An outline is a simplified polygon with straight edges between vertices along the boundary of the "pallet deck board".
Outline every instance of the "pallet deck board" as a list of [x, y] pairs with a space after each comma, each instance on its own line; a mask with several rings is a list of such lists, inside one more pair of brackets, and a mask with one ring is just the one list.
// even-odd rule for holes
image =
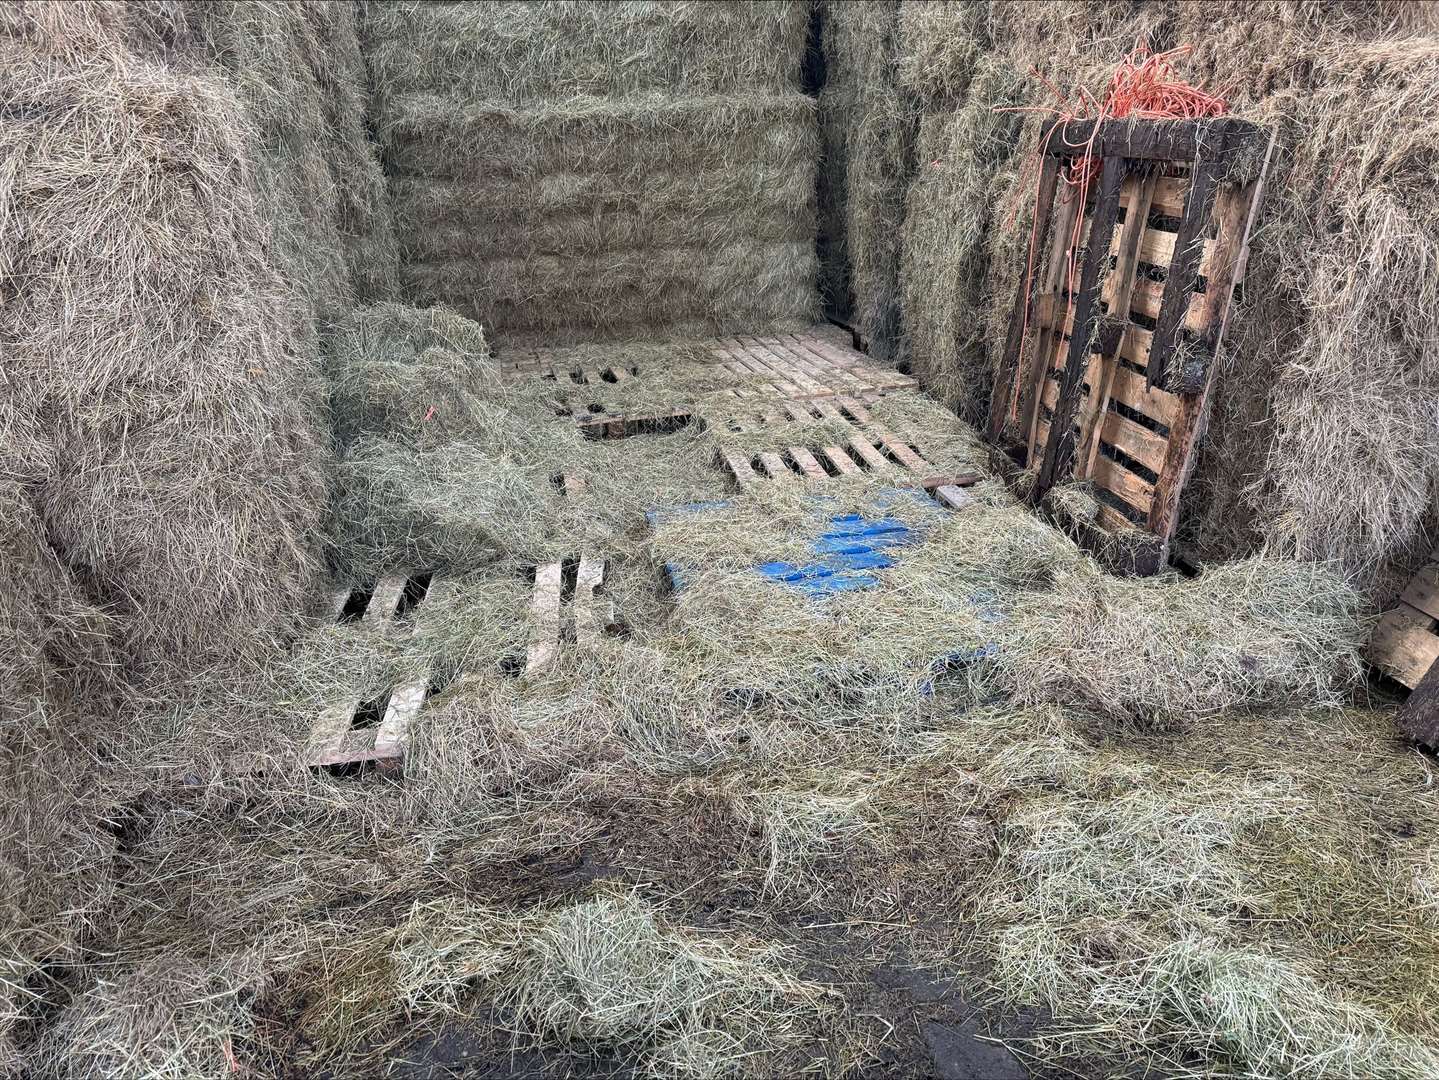
[[540, 671], [556, 659], [559, 647], [560, 611], [562, 576], [562, 564], [558, 562], [537, 566], [531, 612], [534, 623], [526, 653], [526, 674]]

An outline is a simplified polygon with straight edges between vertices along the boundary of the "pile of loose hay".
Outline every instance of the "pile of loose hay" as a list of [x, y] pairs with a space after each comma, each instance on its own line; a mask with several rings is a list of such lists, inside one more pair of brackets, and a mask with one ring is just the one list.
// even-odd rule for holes
[[808, 321], [815, 307], [814, 182], [817, 142], [813, 103], [797, 90], [809, 15], [803, 3], [474, 4], [369, 4], [365, 10], [365, 47], [374, 77], [379, 136], [395, 178], [393, 194], [404, 259], [401, 280], [418, 302], [447, 304], [507, 334], [546, 333], [551, 340], [668, 334], [700, 325], [735, 330]]

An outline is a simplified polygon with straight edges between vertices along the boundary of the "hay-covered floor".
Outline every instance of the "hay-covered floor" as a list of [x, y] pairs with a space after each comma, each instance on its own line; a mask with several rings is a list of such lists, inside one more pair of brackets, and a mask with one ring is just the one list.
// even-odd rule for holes
[[[1150, 1067], [1174, 1075], [1426, 1077], [1439, 1073], [1439, 887], [1432, 764], [1398, 742], [1386, 711], [1363, 707], [1357, 651], [1367, 626], [1358, 600], [1338, 577], [1310, 565], [1263, 559], [1144, 581], [1115, 579], [1006, 492], [971, 428], [913, 390], [887, 393], [870, 414], [944, 471], [979, 475], [958, 512], [882, 473], [736, 485], [719, 453], [827, 445], [850, 434], [828, 420], [757, 422], [745, 379], [707, 361], [708, 344], [607, 346], [575, 354], [577, 368], [623, 362], [640, 374], [602, 389], [611, 413], [684, 404], [693, 420], [674, 432], [591, 440], [557, 410], [554, 381], [503, 379], [478, 327], [450, 313], [384, 305], [359, 312], [327, 342], [334, 428], [342, 452], [329, 542], [335, 585], [353, 585], [399, 567], [436, 572], [412, 618], [389, 631], [321, 615], [254, 669], [202, 672], [164, 697], [135, 702], [127, 775], [111, 899], [93, 920], [84, 963], [36, 969], [16, 992], [14, 1035], [47, 1076], [479, 1075], [925, 1075], [967, 1066], [973, 1075], [1057, 1075]], [[409, 731], [403, 769], [306, 767], [314, 718], [336, 699], [372, 700], [419, 678], [434, 690]], [[563, 634], [554, 661], [529, 672], [534, 566], [584, 554], [606, 559], [604, 631], [592, 640]], [[818, 596], [757, 566], [827, 564], [836, 528], [859, 517], [895, 540], [859, 587]]]

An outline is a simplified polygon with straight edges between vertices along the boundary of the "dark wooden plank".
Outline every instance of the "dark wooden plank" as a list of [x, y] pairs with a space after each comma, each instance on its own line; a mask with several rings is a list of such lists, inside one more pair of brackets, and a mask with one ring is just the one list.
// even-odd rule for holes
[[1202, 120], [1079, 120], [1055, 126], [1045, 141], [1043, 153], [1059, 157], [1076, 157], [1082, 155], [1093, 139], [1095, 156], [1174, 161], [1193, 161], [1206, 149], [1225, 141], [1236, 151], [1258, 143], [1266, 136], [1264, 130], [1252, 123], [1234, 118], [1214, 118]]
[[1033, 275], [1037, 276], [1041, 270], [1034, 258], [1043, 248], [1043, 242], [1052, 218], [1060, 163], [1058, 158], [1046, 157], [1042, 163], [1035, 208], [1036, 220], [1032, 231], [1033, 243], [1026, 256], [1026, 265], [1018, 281], [1004, 350], [992, 390], [988, 431], [989, 440], [996, 441], [1000, 438], [1013, 402], [1019, 392], [1017, 379], [1021, 364], [1027, 315], [1032, 329], [1037, 332], [1031, 313]]
[[1099, 293], [1108, 265], [1111, 242], [1119, 211], [1119, 194], [1130, 163], [1122, 157], [1109, 157], [1104, 160], [1082, 273], [1074, 323], [1075, 327], [1070, 343], [1047, 447], [1035, 492], [1036, 501], [1066, 475], [1072, 465], [1075, 447], [1074, 423], [1094, 332], [1102, 315]]
[[1212, 149], [1205, 145], [1192, 169], [1190, 189], [1185, 201], [1185, 210], [1175, 242], [1173, 259], [1167, 273], [1160, 311], [1151, 340], [1146, 375], [1147, 385], [1171, 388], [1166, 380], [1166, 373], [1179, 345], [1184, 323], [1198, 278], [1204, 235], [1212, 214], [1218, 189], [1219, 174], [1226, 147], [1222, 144]]
[[1400, 710], [1397, 720], [1400, 730], [1409, 738], [1431, 749], [1439, 748], [1439, 662], [1434, 662], [1429, 668]]
[[1192, 298], [1184, 323], [1197, 323], [1193, 360], [1171, 378], [1180, 393], [1199, 392], [1207, 383], [1208, 370], [1219, 354], [1228, 325], [1234, 292], [1245, 268], [1253, 225], [1262, 200], [1264, 185], [1274, 146], [1274, 138], [1270, 135], [1258, 176], [1243, 186], [1225, 185], [1216, 197], [1215, 217], [1217, 228], [1208, 266], [1202, 270], [1206, 277], [1206, 290], [1202, 297]]
[[1439, 619], [1439, 563], [1430, 563], [1420, 569], [1409, 583], [1401, 597], [1403, 602], [1435, 619]]

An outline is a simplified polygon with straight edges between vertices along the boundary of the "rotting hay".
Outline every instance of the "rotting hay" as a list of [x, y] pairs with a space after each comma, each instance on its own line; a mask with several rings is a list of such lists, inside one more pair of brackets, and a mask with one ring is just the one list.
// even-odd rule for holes
[[200, 656], [243, 650], [293, 615], [316, 563], [308, 547], [324, 503], [310, 376], [297, 356], [293, 314], [268, 260], [269, 228], [257, 212], [246, 156], [247, 119], [229, 89], [212, 78], [175, 75], [113, 48], [69, 66], [43, 46], [4, 40], [3, 97], [27, 104], [0, 121], [0, 153], [5, 159], [0, 273], [12, 294], [0, 314], [11, 380], [0, 404], [0, 429], [19, 434], [17, 475], [31, 483], [50, 540], [92, 593], [120, 615], [115, 627], [130, 663], [180, 665]]

